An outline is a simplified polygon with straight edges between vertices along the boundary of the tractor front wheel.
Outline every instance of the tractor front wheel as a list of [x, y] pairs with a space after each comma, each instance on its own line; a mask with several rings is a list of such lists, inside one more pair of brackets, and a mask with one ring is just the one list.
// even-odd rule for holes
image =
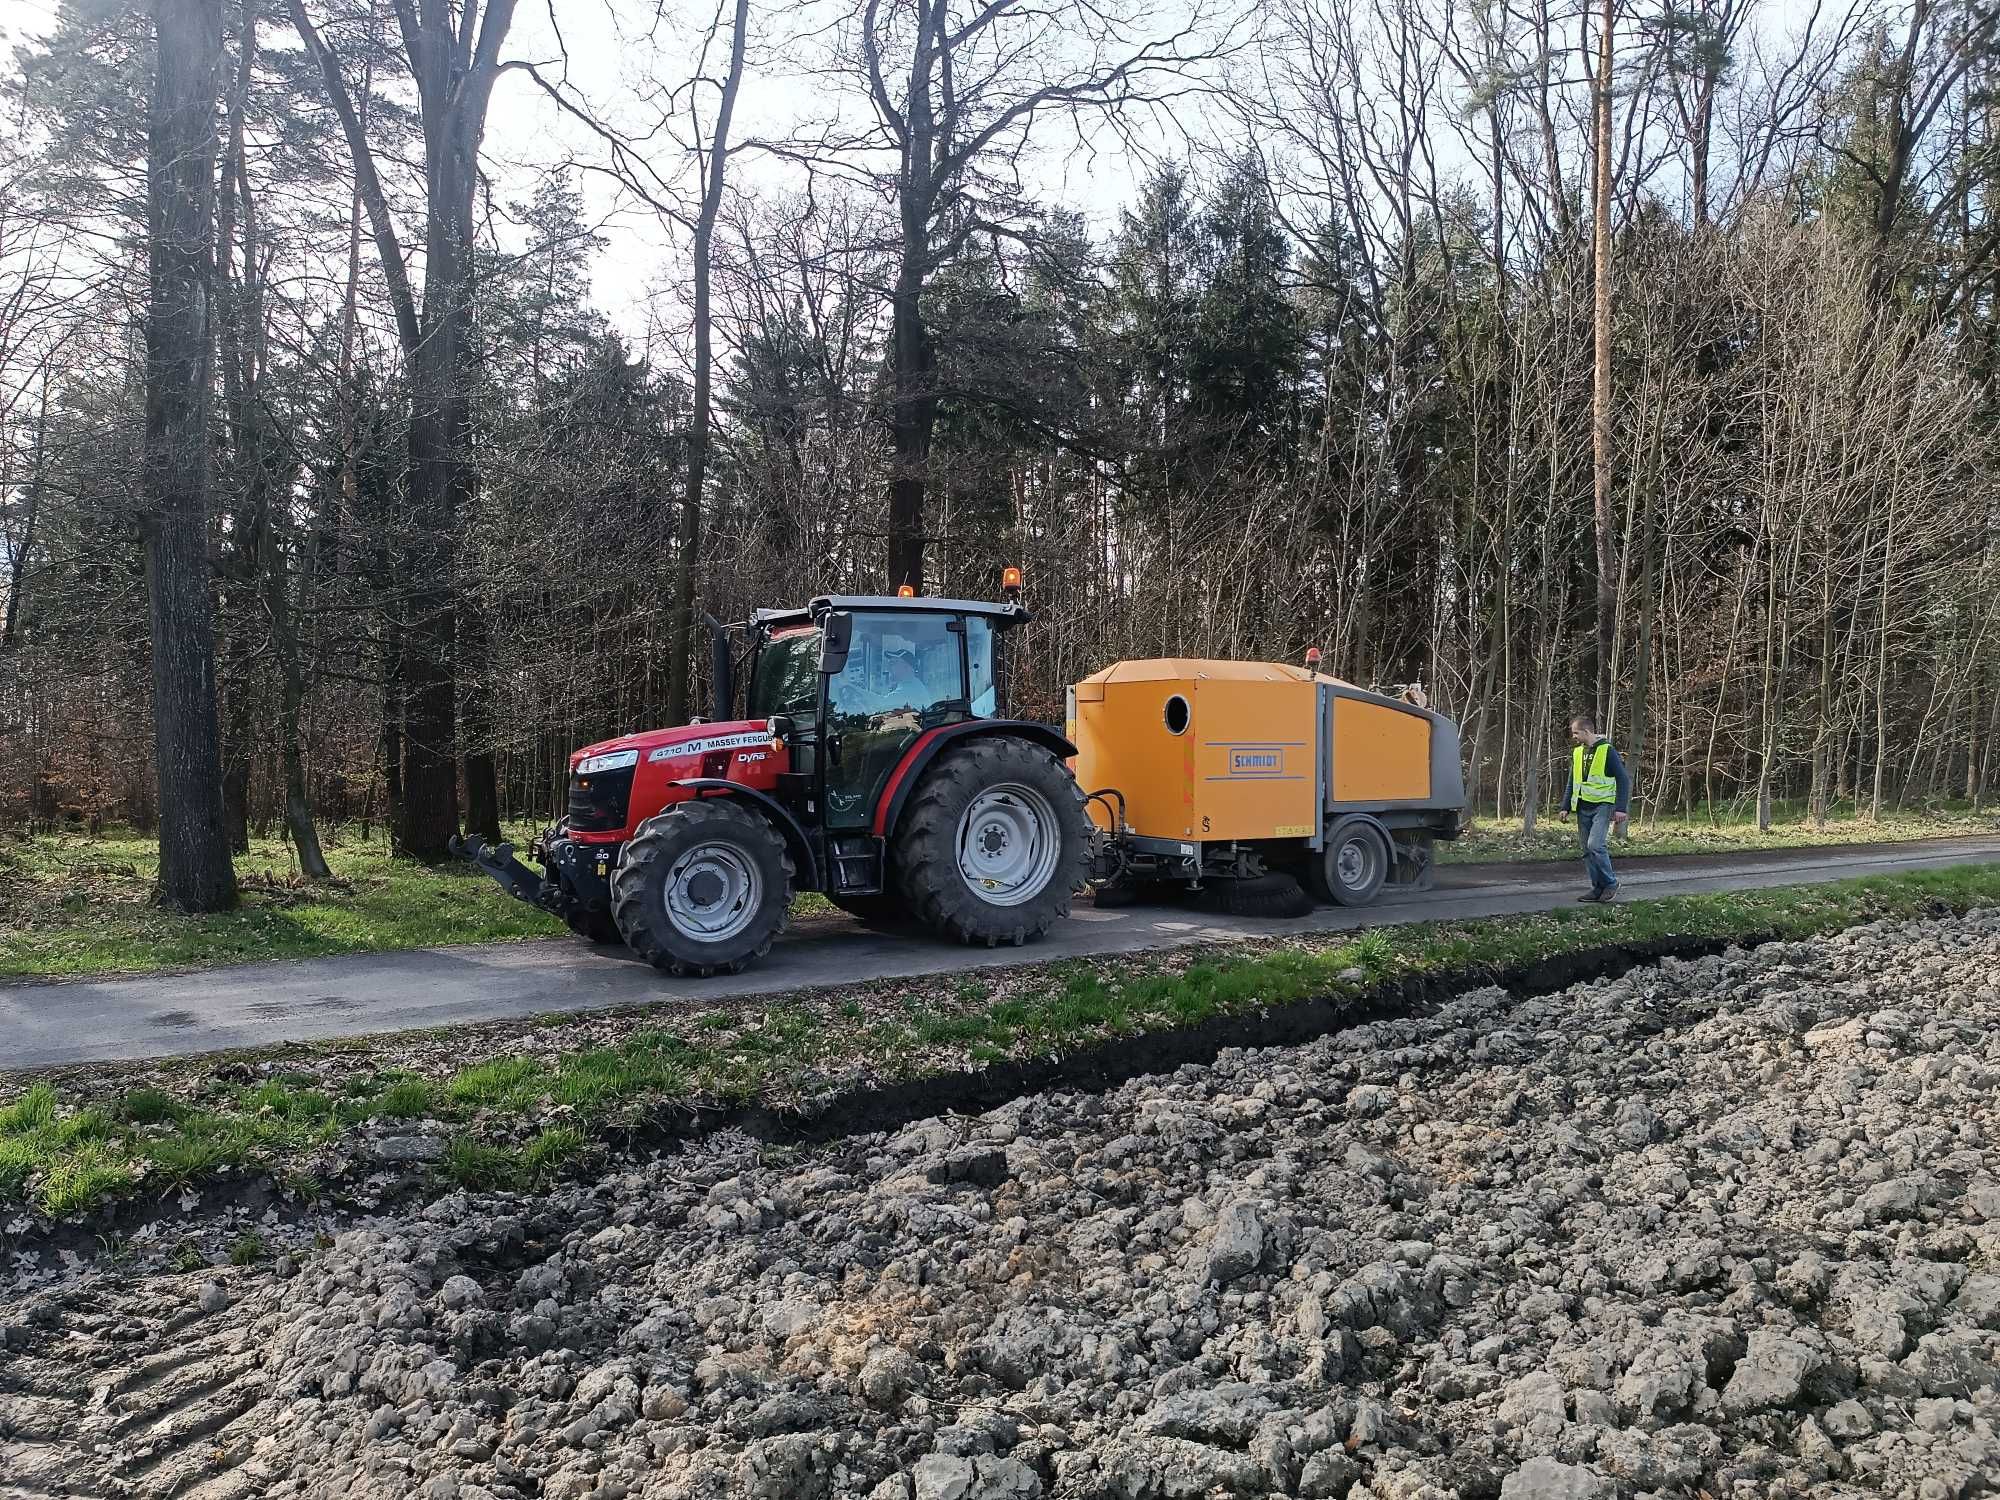
[[1057, 919], [1069, 914], [1073, 893], [1083, 885], [1089, 861], [1088, 827], [1082, 794], [1074, 779], [1050, 751], [1020, 738], [994, 734], [947, 753], [926, 774], [897, 831], [894, 855], [897, 879], [908, 911], [926, 926], [960, 942], [993, 946], [1039, 939]]
[[612, 913], [627, 945], [658, 968], [695, 978], [736, 972], [765, 954], [787, 923], [793, 867], [782, 837], [762, 813], [722, 798], [702, 798], [673, 805], [644, 822], [628, 844], [612, 880]]

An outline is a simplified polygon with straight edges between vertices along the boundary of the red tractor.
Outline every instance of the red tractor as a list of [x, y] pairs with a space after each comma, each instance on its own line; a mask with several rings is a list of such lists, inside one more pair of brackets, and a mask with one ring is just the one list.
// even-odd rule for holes
[[509, 847], [467, 838], [456, 847], [516, 897], [555, 913], [586, 940], [625, 943], [659, 968], [694, 977], [738, 970], [763, 955], [785, 927], [794, 890], [821, 890], [837, 905], [867, 920], [907, 918], [960, 942], [992, 946], [1040, 938], [1085, 884], [1092, 840], [1081, 791], [1065, 763], [1076, 749], [1050, 726], [1000, 717], [1004, 637], [1030, 617], [1014, 597], [998, 603], [916, 597], [826, 596], [795, 610], [761, 610], [735, 630], [753, 637], [745, 717], [735, 719], [728, 634], [716, 631], [715, 721], [624, 736], [582, 748], [571, 756], [567, 816], [538, 837], [530, 852], [544, 873], [525, 867]]

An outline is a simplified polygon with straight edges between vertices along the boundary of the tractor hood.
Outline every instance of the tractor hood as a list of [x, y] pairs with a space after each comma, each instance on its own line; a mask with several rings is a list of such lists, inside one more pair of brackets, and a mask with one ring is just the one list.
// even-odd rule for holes
[[769, 747], [771, 732], [762, 719], [707, 723], [634, 733], [586, 746], [573, 752], [569, 762], [573, 772], [586, 762], [635, 750], [634, 764], [698, 758], [710, 753]]

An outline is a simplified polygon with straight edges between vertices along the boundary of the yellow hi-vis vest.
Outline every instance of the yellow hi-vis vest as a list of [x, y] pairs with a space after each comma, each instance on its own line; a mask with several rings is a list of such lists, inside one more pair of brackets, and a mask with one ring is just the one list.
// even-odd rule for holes
[[[1570, 811], [1576, 811], [1579, 801], [1596, 804], [1611, 803], [1617, 799], [1616, 779], [1607, 773], [1610, 740], [1600, 740], [1592, 751], [1580, 746], [1574, 748]], [[1589, 774], [1586, 774], [1586, 754], [1590, 756]]]

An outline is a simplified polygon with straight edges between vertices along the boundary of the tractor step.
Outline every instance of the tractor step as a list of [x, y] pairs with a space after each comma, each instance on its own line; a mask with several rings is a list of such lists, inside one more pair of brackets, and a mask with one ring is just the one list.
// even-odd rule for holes
[[874, 836], [836, 836], [830, 840], [831, 881], [830, 890], [842, 894], [872, 894], [882, 891], [882, 842]]

